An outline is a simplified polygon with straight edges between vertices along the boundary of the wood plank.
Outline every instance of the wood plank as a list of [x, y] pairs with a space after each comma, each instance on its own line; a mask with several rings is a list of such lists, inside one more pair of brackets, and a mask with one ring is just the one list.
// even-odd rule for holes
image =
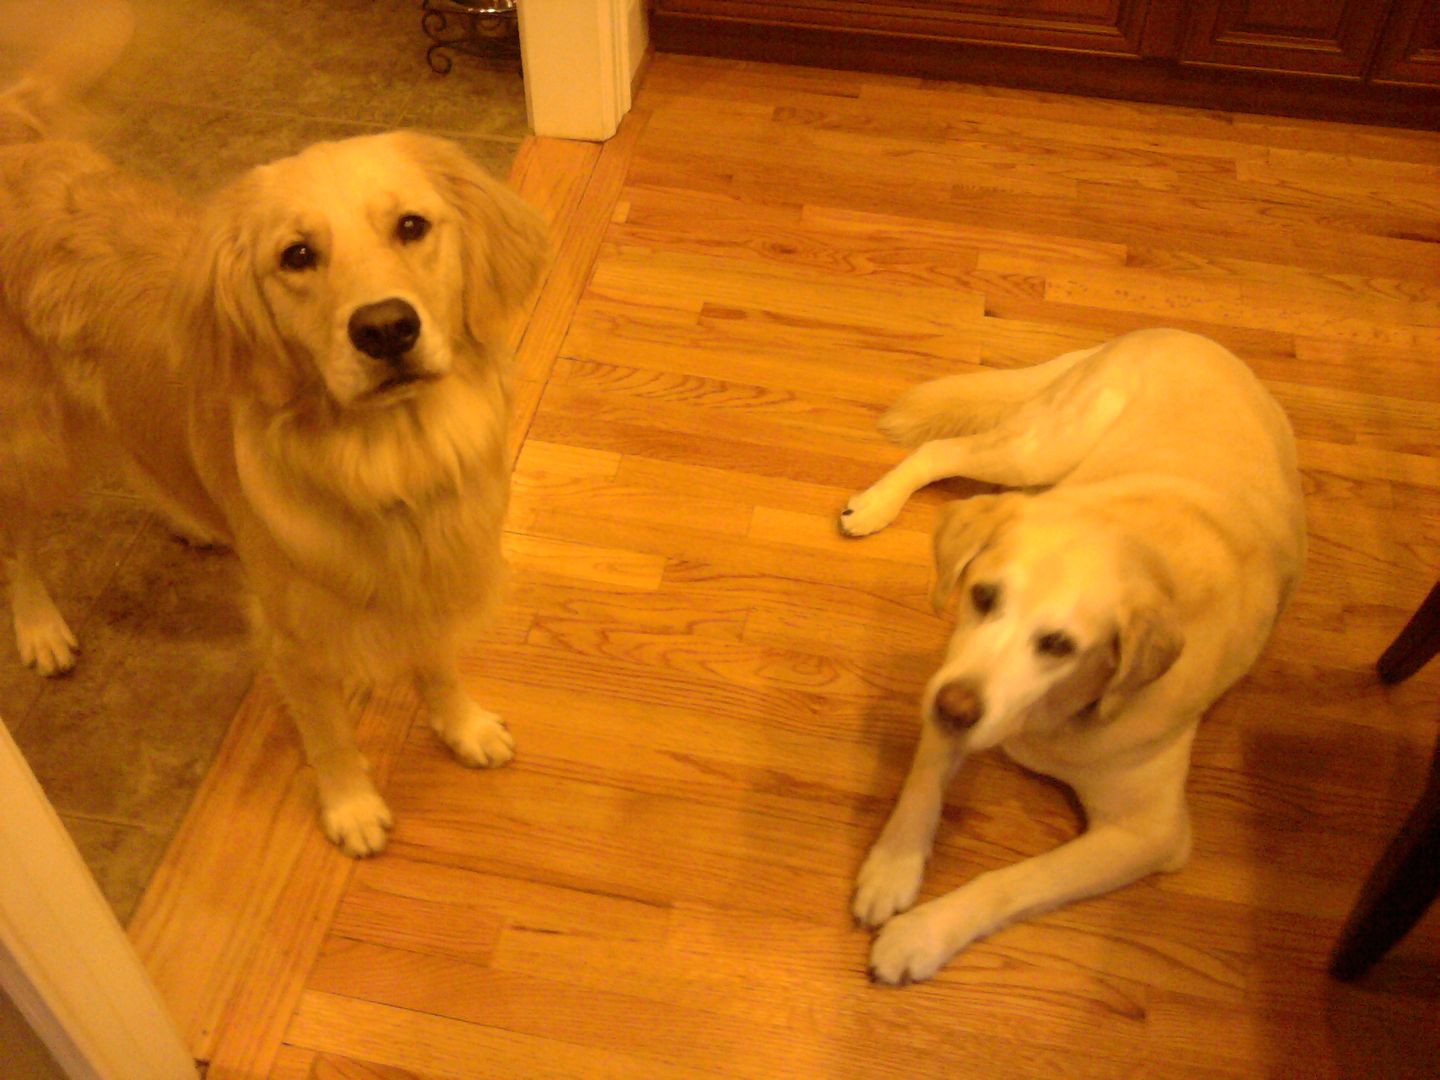
[[622, 1079], [639, 1075], [687, 1080], [714, 1074], [629, 1054], [573, 1045], [564, 1041], [530, 1037], [442, 1016], [396, 1008], [352, 998], [310, 991], [300, 1000], [290, 1036], [297, 1044], [446, 1078], [506, 1078], [521, 1075], [538, 1079], [568, 1080], [577, 1076]]
[[281, 1046], [268, 1080], [314, 1080], [316, 1065], [316, 1054], [309, 1049], [287, 1046]]
[[[306, 819], [298, 823], [292, 815], [276, 815], [286, 829], [299, 840], [300, 849], [269, 912], [257, 929], [255, 946], [235, 980], [235, 989], [225, 1006], [208, 1060], [207, 1080], [229, 1080], [266, 1075], [271, 1071], [306, 977], [357, 863], [342, 853], [315, 827], [313, 793], [307, 791]], [[369, 761], [376, 784], [384, 792], [394, 759], [418, 713], [418, 703], [408, 691], [401, 693], [377, 693], [366, 703], [357, 722], [357, 742]], [[234, 807], [231, 841], [239, 846], [254, 840], [256, 829], [252, 806]]]
[[[129, 927], [130, 935], [196, 1057], [213, 1063], [221, 1076], [236, 1033], [251, 1033], [250, 1024], [287, 1015], [285, 993], [304, 974], [306, 939], [337, 899], [354, 864], [334, 850], [316, 826], [313, 782], [301, 763], [296, 736], [273, 691], [263, 682], [247, 697], [196, 800]], [[405, 718], [397, 724], [388, 699], [378, 697], [363, 709], [357, 734], [381, 785], [395, 747], [404, 739]], [[265, 1075], [270, 1045], [257, 1051], [255, 1074]], [[252, 881], [256, 888], [236, 889], [236, 881]]]
[[[265, 686], [251, 690], [234, 721], [186, 819], [151, 882], [129, 926], [129, 934], [197, 1059], [210, 1059], [230, 999], [244, 976], [293, 865], [314, 822], [294, 732]], [[246, 841], [227, 844], [224, 822], [243, 823], [246, 829], [266, 819], [274, 823]], [[236, 880], [253, 882], [251, 889], [235, 889]]]
[[529, 186], [544, 191], [546, 184], [563, 189], [563, 212], [556, 211], [556, 252], [554, 266], [523, 326], [514, 359], [516, 379], [510, 441], [512, 463], [518, 455], [558, 349], [590, 274], [605, 226], [611, 218], [635, 146], [647, 115], [638, 109], [626, 115], [614, 137], [594, 155], [591, 145], [547, 139], [526, 160], [520, 191], [526, 195], [525, 178], [534, 177]]

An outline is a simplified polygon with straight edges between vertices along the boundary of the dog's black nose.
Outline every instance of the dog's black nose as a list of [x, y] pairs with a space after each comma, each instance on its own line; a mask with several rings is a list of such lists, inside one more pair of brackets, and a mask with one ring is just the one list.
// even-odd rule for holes
[[957, 680], [945, 684], [937, 691], [934, 703], [936, 718], [940, 725], [953, 731], [965, 731], [974, 727], [983, 715], [984, 709], [979, 694], [973, 686], [965, 682]]
[[396, 297], [358, 307], [349, 318], [348, 334], [355, 347], [372, 358], [393, 361], [407, 353], [419, 337], [421, 326], [419, 315], [408, 302]]

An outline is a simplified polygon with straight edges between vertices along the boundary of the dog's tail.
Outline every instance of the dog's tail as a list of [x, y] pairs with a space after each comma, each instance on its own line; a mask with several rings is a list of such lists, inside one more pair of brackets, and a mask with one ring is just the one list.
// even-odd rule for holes
[[[0, 93], [0, 143], [35, 141], [79, 125], [83, 114], [77, 100], [114, 65], [130, 41], [134, 30], [134, 12], [128, 0], [82, 0], [65, 8], [65, 19], [70, 28], [56, 34], [14, 83]], [[42, 23], [52, 9], [38, 2], [9, 5], [0, 14], [0, 44], [34, 41], [34, 27]]]
[[986, 368], [969, 373], [944, 377], [918, 385], [901, 396], [879, 421], [880, 431], [897, 444], [913, 446], [932, 439], [954, 437], [988, 431], [1018, 407], [1041, 393], [1078, 363], [1096, 351], [1091, 348], [1068, 353], [1042, 364], [1004, 370]]

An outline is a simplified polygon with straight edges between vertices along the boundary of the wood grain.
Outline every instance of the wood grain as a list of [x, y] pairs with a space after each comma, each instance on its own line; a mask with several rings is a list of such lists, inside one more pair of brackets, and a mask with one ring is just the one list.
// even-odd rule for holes
[[[464, 681], [518, 736], [517, 761], [489, 776], [458, 768], [401, 697], [370, 719], [397, 824], [386, 855], [355, 867], [322, 849], [290, 742], [263, 690], [253, 696], [132, 932], [213, 1075], [299, 1080], [432, 1080], [480, 1077], [1421, 1077], [1439, 1054], [1440, 923], [1426, 921], [1360, 986], [1330, 982], [1324, 960], [1361, 879], [1420, 788], [1433, 740], [1440, 669], [1382, 688], [1372, 666], [1440, 568], [1440, 386], [1433, 363], [1440, 341], [1440, 136], [762, 65], [719, 64], [658, 55], [628, 126], [602, 150], [533, 143], [516, 173], [556, 224], [558, 258], [521, 339], [514, 497], [505, 540], [514, 578], [502, 616], [465, 650]], [[835, 512], [900, 455], [872, 426], [894, 396], [917, 381], [973, 366], [1021, 366], [1158, 321], [1209, 332], [1242, 355], [1288, 411], [1297, 432], [1313, 542], [1304, 581], [1255, 670], [1213, 709], [1197, 737], [1190, 788], [1196, 852], [1188, 868], [996, 933], [921, 987], [881, 991], [863, 978], [867, 941], [845, 912], [850, 883], [898, 788], [915, 738], [915, 703], [949, 631], [930, 607], [929, 531], [938, 505], [982, 489], [956, 480], [919, 494], [887, 532], [857, 543], [836, 535]], [[952, 789], [923, 896], [1054, 846], [1081, 828], [1066, 793], [992, 756], [969, 762]]]
[[554, 205], [548, 216], [556, 242], [555, 262], [525, 322], [514, 354], [515, 412], [511, 432], [511, 461], [517, 457], [563, 336], [591, 272], [598, 241], [612, 214], [626, 169], [647, 115], [639, 108], [626, 116], [615, 136], [599, 150], [591, 144], [552, 139], [526, 140], [537, 148], [521, 158], [512, 181], [520, 192], [543, 208]]

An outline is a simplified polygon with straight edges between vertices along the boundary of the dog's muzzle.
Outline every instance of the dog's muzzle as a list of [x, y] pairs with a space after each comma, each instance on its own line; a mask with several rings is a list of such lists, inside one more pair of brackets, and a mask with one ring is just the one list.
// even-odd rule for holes
[[415, 344], [421, 332], [421, 319], [411, 304], [399, 298], [391, 298], [356, 308], [348, 321], [348, 335], [355, 348], [374, 359], [385, 361], [396, 366]]
[[970, 730], [979, 722], [984, 712], [983, 703], [976, 688], [964, 680], [955, 680], [941, 686], [935, 696], [933, 705], [936, 721], [941, 727], [956, 733]]

